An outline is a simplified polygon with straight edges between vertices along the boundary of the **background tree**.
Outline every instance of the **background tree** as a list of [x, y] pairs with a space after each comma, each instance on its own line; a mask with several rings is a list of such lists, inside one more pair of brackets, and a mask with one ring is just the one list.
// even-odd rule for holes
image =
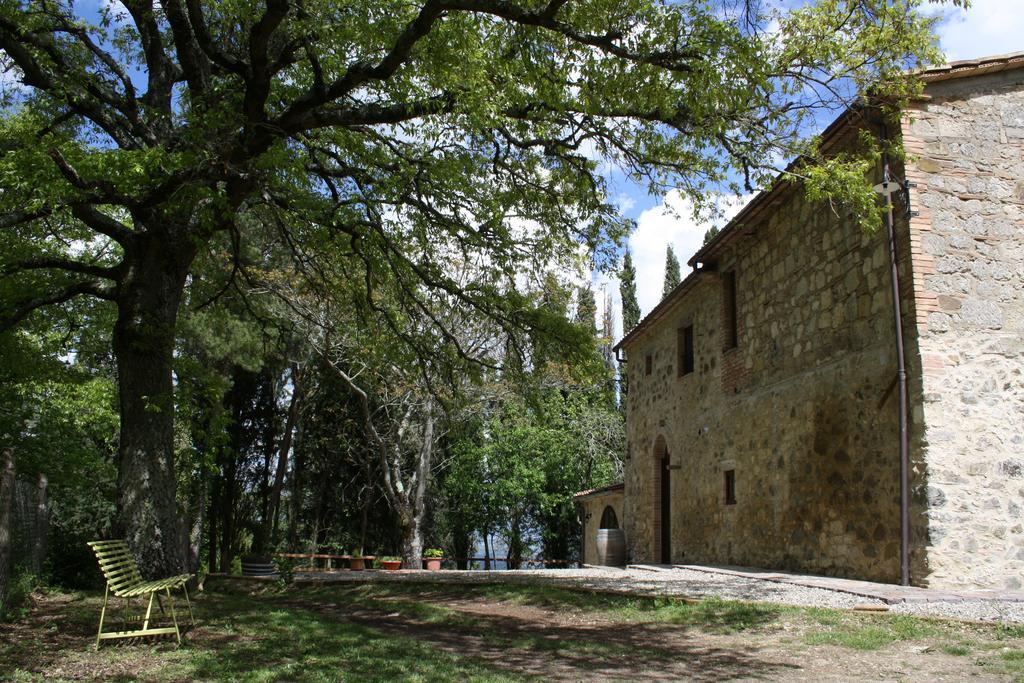
[[[619, 277], [622, 312], [622, 330], [623, 336], [628, 335], [639, 323], [641, 315], [636, 293], [636, 272], [630, 251], [627, 245], [623, 258], [623, 262]], [[620, 403], [624, 409], [628, 394], [628, 374], [619, 368]]]
[[680, 264], [670, 244], [666, 247], [666, 257], [665, 274], [663, 288], [663, 298], [665, 297], [678, 286], [681, 280]]
[[597, 306], [594, 292], [589, 285], [581, 285], [577, 290], [577, 309], [575, 319], [575, 323], [581, 326], [592, 334], [596, 334], [596, 324]]

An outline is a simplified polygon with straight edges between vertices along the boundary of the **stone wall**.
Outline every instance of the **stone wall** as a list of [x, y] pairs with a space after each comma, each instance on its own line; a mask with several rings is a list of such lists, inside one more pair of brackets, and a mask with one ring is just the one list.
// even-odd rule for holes
[[596, 537], [605, 507], [610, 506], [615, 512], [620, 528], [622, 528], [623, 518], [623, 492], [621, 489], [607, 492], [594, 494], [578, 500], [584, 515], [583, 533], [582, 564], [597, 564]]
[[911, 224], [922, 381], [915, 405], [915, 418], [926, 423], [922, 445], [928, 468], [928, 546], [930, 585], [1021, 588], [1024, 573], [1024, 305], [1024, 69], [928, 85], [930, 98], [909, 111], [903, 126], [904, 142], [910, 155], [907, 176], [918, 184], [913, 196], [920, 215]]
[[[626, 470], [626, 537], [634, 561], [655, 562], [659, 560], [660, 494], [656, 441], [663, 436], [671, 459], [672, 561], [779, 568], [887, 581], [899, 580], [899, 466], [895, 345], [885, 233], [866, 235], [852, 221], [837, 217], [828, 206], [809, 203], [800, 191], [782, 191], [767, 209], [754, 216], [713, 254], [715, 270], [693, 276], [693, 284], [656, 323], [626, 346], [630, 386], [628, 425], [630, 456]], [[721, 272], [736, 272], [739, 338], [737, 348], [723, 351]], [[694, 325], [695, 372], [680, 377], [677, 366], [677, 329]], [[923, 539], [925, 517], [920, 496], [914, 506], [914, 539]], [[736, 503], [725, 503], [725, 471], [734, 472]], [[926, 557], [918, 551], [911, 561], [917, 577], [927, 574]], [[923, 491], [927, 475], [919, 462], [914, 487]], [[652, 374], [645, 375], [644, 356], [652, 355]]]

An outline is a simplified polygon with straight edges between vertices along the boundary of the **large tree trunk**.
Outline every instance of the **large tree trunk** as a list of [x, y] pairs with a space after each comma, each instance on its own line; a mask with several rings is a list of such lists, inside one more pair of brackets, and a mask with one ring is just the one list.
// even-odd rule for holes
[[296, 453], [293, 464], [289, 485], [290, 491], [288, 527], [287, 536], [287, 547], [289, 552], [297, 552], [299, 533], [299, 519], [302, 509], [303, 495], [303, 488], [305, 484], [305, 460], [303, 452], [300, 448]]
[[490, 538], [490, 532], [489, 527], [485, 527], [483, 531], [484, 557], [483, 563], [485, 571], [490, 571], [491, 567], [491, 558], [489, 538]]
[[265, 537], [270, 538], [271, 546], [276, 546], [278, 542], [279, 515], [281, 498], [293, 436], [299, 414], [304, 387], [303, 382], [303, 373], [296, 363], [291, 366], [292, 394], [284, 432], [280, 446], [273, 485], [271, 490], [269, 510], [265, 523], [271, 525], [265, 529]]
[[210, 508], [207, 516], [208, 558], [209, 572], [218, 572], [219, 544], [219, 528], [218, 523], [220, 511], [220, 504], [221, 476], [214, 476], [211, 483]]
[[14, 462], [14, 453], [12, 448], [5, 448], [0, 455], [0, 617], [6, 612], [9, 580], [11, 569], [11, 528], [13, 501], [15, 485]]
[[[196, 498], [192, 511], [189, 530], [188, 561], [187, 572], [198, 575], [201, 561], [201, 551], [203, 531], [205, 523], [207, 504], [207, 477], [205, 470], [196, 487]], [[210, 571], [214, 571], [211, 566]]]
[[422, 439], [417, 461], [410, 499], [406, 498], [406, 509], [398, 512], [404, 526], [402, 557], [407, 567], [418, 567], [423, 558], [423, 529], [426, 518], [426, 502], [428, 486], [433, 462], [434, 444], [434, 431], [435, 419], [431, 404], [428, 405], [424, 415], [424, 425]]
[[121, 422], [118, 461], [118, 483], [120, 520], [129, 544], [139, 559], [142, 571], [151, 576], [168, 576], [184, 573], [187, 565], [184, 526], [177, 506], [174, 454], [174, 410], [172, 368], [177, 315], [188, 271], [195, 254], [193, 242], [175, 242], [166, 234], [141, 233], [126, 251], [127, 270], [118, 290], [118, 318], [114, 326], [112, 344], [117, 363]]
[[422, 564], [423, 552], [423, 539], [422, 514], [410, 515], [405, 524], [403, 531], [403, 539], [402, 554], [403, 566], [411, 568], [420, 568]]
[[507, 568], [511, 570], [517, 570], [521, 567], [523, 551], [521, 524], [520, 516], [517, 514], [512, 516], [510, 522], [507, 549]]

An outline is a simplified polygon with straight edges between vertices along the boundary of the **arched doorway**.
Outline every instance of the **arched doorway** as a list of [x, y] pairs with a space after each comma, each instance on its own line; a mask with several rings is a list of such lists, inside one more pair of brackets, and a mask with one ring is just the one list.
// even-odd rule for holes
[[605, 507], [600, 520], [599, 529], [618, 529], [619, 527], [617, 516], [614, 509], [610, 505]]
[[653, 543], [653, 557], [663, 564], [671, 564], [672, 560], [671, 545], [671, 480], [670, 457], [664, 436], [659, 436], [655, 442], [654, 453], [654, 485], [653, 490], [655, 494], [654, 508]]

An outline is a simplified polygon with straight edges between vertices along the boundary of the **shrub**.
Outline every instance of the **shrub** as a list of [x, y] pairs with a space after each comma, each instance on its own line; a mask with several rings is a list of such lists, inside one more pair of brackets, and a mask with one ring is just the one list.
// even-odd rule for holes
[[295, 558], [291, 558], [275, 556], [273, 561], [277, 575], [277, 581], [280, 586], [285, 587], [290, 586], [295, 581], [295, 568], [297, 563]]
[[29, 572], [19, 572], [10, 577], [6, 599], [0, 595], [0, 621], [13, 620], [23, 617], [28, 611], [32, 593], [42, 586], [38, 576]]

